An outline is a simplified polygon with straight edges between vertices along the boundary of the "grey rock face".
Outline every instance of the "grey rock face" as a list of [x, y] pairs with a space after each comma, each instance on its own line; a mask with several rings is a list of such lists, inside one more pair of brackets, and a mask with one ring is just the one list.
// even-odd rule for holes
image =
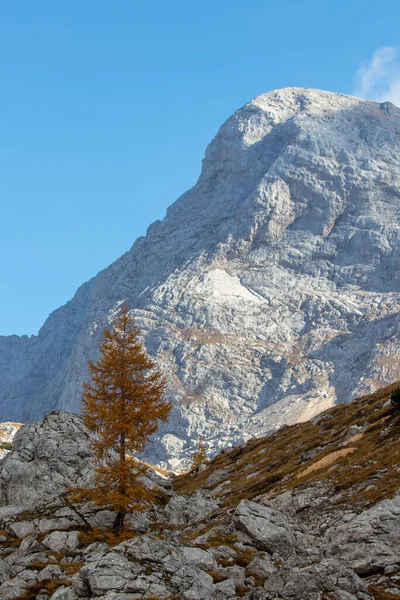
[[126, 254], [79, 289], [71, 301], [51, 314], [37, 336], [11, 336], [0, 339], [1, 419], [31, 421], [56, 408], [79, 412], [82, 382], [87, 376], [87, 360], [94, 359], [103, 328], [123, 300], [130, 303], [148, 349], [169, 378], [168, 397], [175, 403], [170, 423], [161, 429], [146, 457], [152, 462], [176, 468], [186, 464], [200, 436], [213, 451], [240, 439], [257, 436], [282, 424], [305, 419], [334, 404], [399, 378], [400, 204], [400, 110], [394, 106], [382, 105], [338, 94], [298, 88], [291, 88], [263, 94], [238, 111], [224, 124], [208, 148], [198, 183], [172, 205], [163, 221], [154, 223]]
[[281, 556], [288, 558], [296, 546], [296, 538], [293, 528], [288, 519], [284, 514], [268, 506], [264, 506], [258, 503], [246, 500], [242, 500], [236, 509], [234, 521], [235, 525], [238, 529], [247, 533], [254, 542], [255, 546], [272, 554], [276, 552]]
[[52, 600], [70, 600], [72, 595], [69, 589], [62, 586], [54, 593], [51, 597]]
[[42, 542], [45, 547], [55, 552], [60, 553], [65, 553], [70, 552], [75, 550], [79, 547], [80, 543], [79, 535], [77, 531], [65, 532], [54, 531], [44, 538]]
[[2, 600], [12, 600], [19, 597], [23, 595], [26, 590], [27, 584], [24, 580], [19, 578], [20, 577], [16, 577], [11, 581], [7, 581], [0, 586], [0, 592]]
[[212, 577], [202, 570], [215, 566], [215, 561], [212, 555], [198, 548], [179, 547], [175, 544], [161, 540], [153, 536], [142, 536], [120, 544], [111, 551], [105, 547], [96, 549], [93, 556], [88, 555], [86, 564], [73, 579], [73, 591], [80, 597], [103, 597], [107, 592], [114, 591], [125, 593], [153, 596], [168, 597], [176, 591], [182, 599], [195, 600], [199, 598], [211, 598], [214, 587]]
[[12, 535], [19, 538], [24, 538], [31, 534], [34, 530], [33, 523], [21, 521], [23, 522], [17, 522], [10, 525], [7, 531]]
[[278, 597], [286, 599], [301, 600], [305, 599], [312, 600], [320, 600], [324, 593], [336, 599], [349, 600], [361, 600], [371, 598], [366, 585], [354, 572], [343, 564], [332, 561], [322, 561], [318, 564], [303, 568], [284, 568], [272, 577], [267, 579], [262, 593], [256, 592], [253, 599], [274, 600]]
[[173, 524], [184, 524], [195, 523], [203, 519], [217, 508], [219, 503], [212, 495], [212, 494], [202, 490], [198, 490], [189, 496], [173, 496], [166, 506], [164, 512], [168, 519]]
[[[279, 557], [276, 563], [256, 557], [251, 566], [253, 570], [262, 570], [267, 576], [264, 586], [250, 597], [254, 600], [274, 600], [279, 597], [295, 600], [319, 600], [326, 594], [338, 600], [359, 600], [373, 597], [367, 586], [377, 582], [387, 590], [391, 585], [388, 576], [398, 573], [400, 558], [399, 529], [400, 525], [400, 496], [381, 502], [372, 508], [358, 514], [342, 509], [330, 514], [328, 497], [322, 494], [322, 503], [313, 505], [322, 523], [333, 517], [334, 524], [328, 527], [319, 526], [313, 510], [309, 513], [300, 509], [300, 505], [294, 494], [283, 493], [282, 497], [278, 496], [266, 507], [255, 502], [242, 501], [237, 508], [234, 518], [234, 524], [241, 531], [245, 531], [250, 537], [250, 544], [258, 548], [265, 549], [273, 557]], [[317, 496], [322, 489], [299, 490], [299, 496], [305, 498], [313, 492]], [[394, 594], [399, 594], [398, 578], [395, 574], [392, 585]], [[297, 523], [292, 517], [297, 514]], [[303, 532], [299, 537], [299, 526]]]
[[52, 565], [50, 564], [45, 567], [39, 572], [38, 577], [37, 576], [38, 581], [43, 581], [51, 579], [62, 579], [63, 575], [63, 573], [61, 569], [58, 565]]
[[326, 551], [327, 555], [334, 557], [339, 556], [350, 564], [356, 573], [362, 576], [377, 573], [383, 573], [385, 568], [398, 562], [400, 555], [400, 497], [396, 495], [394, 499], [382, 502], [376, 506], [356, 516], [348, 522], [327, 530], [326, 537], [330, 541]]
[[74, 485], [83, 485], [89, 481], [93, 473], [93, 465], [90, 458], [91, 454], [89, 448], [89, 436], [79, 416], [59, 411], [50, 414], [40, 422], [22, 427], [15, 436], [12, 450], [2, 461], [0, 471], [0, 505], [14, 504], [33, 504], [37, 501], [52, 497], [65, 491], [67, 484]]

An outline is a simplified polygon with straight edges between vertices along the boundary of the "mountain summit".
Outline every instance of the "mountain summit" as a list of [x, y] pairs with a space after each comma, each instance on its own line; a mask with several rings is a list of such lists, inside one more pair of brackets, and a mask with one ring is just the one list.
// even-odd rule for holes
[[388, 102], [379, 104], [339, 94], [300, 88], [289, 88], [260, 95], [229, 118], [208, 147], [198, 182], [168, 209], [166, 217], [150, 226], [146, 236], [137, 240], [131, 250], [79, 289], [72, 300], [51, 314], [36, 337], [0, 337], [1, 420], [31, 421], [55, 409], [79, 411], [82, 381], [87, 377], [87, 361], [94, 358], [103, 328], [124, 300], [130, 303], [147, 347], [169, 378], [168, 396], [175, 403], [172, 417], [151, 446], [148, 457], [154, 462], [176, 468], [196, 449], [199, 436], [213, 450], [311, 416], [327, 408], [400, 378], [399, 326], [400, 258], [400, 109]]

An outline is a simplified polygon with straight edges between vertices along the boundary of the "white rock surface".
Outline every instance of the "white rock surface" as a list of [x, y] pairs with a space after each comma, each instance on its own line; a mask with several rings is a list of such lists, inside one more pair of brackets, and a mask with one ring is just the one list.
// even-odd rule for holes
[[69, 552], [74, 551], [79, 547], [80, 543], [79, 532], [75, 531], [68, 532], [62, 531], [54, 531], [47, 536], [43, 539], [42, 544], [47, 548], [57, 553], [65, 553]]
[[6, 422], [4, 423], [0, 423], [0, 459], [5, 457], [9, 451], [9, 445], [12, 444], [15, 435], [19, 429], [23, 425], [20, 423]]
[[11, 524], [8, 529], [8, 531], [10, 534], [18, 538], [24, 538], [33, 533], [34, 529], [33, 523], [22, 521]]
[[152, 462], [175, 467], [187, 464], [200, 436], [212, 451], [243, 438], [254, 437], [280, 425], [306, 419], [337, 402], [341, 402], [400, 378], [399, 330], [400, 250], [400, 109], [387, 102], [381, 104], [317, 90], [290, 88], [261, 95], [228, 119], [206, 151], [202, 172], [197, 184], [170, 207], [164, 220], [153, 224], [125, 255], [80, 288], [71, 301], [51, 314], [37, 336], [12, 336], [0, 338], [1, 418], [30, 421], [54, 409], [79, 411], [82, 382], [87, 375], [87, 360], [94, 359], [103, 328], [123, 300], [129, 301], [148, 348], [169, 378], [168, 396], [175, 403], [171, 420], [158, 435], [146, 457]]

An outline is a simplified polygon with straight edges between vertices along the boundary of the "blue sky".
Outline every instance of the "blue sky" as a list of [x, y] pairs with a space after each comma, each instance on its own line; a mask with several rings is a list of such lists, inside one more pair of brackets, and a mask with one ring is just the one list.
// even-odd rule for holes
[[189, 0], [67, 0], [6, 0], [0, 4], [0, 167], [1, 181], [0, 292], [0, 334], [35, 334], [50, 312], [73, 296], [77, 287], [125, 252], [155, 219], [164, 217], [166, 207], [197, 181], [205, 148], [229, 114], [258, 94], [281, 87], [302, 86], [355, 94], [374, 99], [389, 99], [400, 104], [400, 4], [399, 0], [282, 0], [278, 1]]

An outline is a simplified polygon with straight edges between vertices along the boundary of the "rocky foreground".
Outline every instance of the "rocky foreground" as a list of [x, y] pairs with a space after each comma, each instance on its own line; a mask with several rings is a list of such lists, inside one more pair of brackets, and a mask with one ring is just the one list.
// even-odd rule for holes
[[224, 451], [192, 473], [166, 478], [149, 469], [147, 482], [158, 489], [158, 502], [149, 512], [128, 515], [129, 531], [118, 541], [106, 533], [115, 515], [105, 507], [70, 504], [64, 494], [67, 484], [88, 483], [93, 474], [88, 435], [79, 416], [62, 412], [51, 413], [41, 422], [23, 427], [16, 435], [12, 451], [0, 463], [0, 599], [81, 600], [92, 598], [123, 600], [145, 599], [226, 600], [240, 597], [250, 600], [359, 600], [400, 598], [400, 415], [388, 401], [392, 386], [347, 405], [335, 407], [306, 423], [285, 427], [269, 437], [250, 440], [247, 444]]

